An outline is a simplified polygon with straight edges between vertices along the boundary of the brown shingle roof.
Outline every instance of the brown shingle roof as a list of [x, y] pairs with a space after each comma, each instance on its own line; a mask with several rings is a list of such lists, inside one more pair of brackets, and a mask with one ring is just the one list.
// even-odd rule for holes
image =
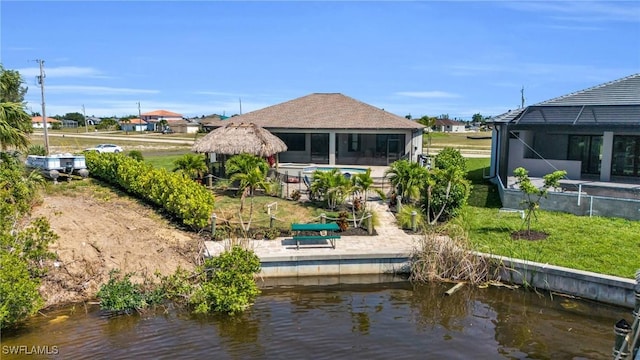
[[435, 121], [435, 125], [438, 126], [461, 126], [466, 125], [462, 122], [460, 122], [448, 119], [438, 119]]
[[147, 124], [147, 122], [141, 119], [137, 118], [131, 118], [133, 119], [129, 119], [129, 124]]
[[182, 117], [182, 114], [180, 114], [165, 110], [156, 110], [150, 112], [142, 113], [141, 116], [157, 116], [176, 117]]
[[[34, 116], [36, 117], [32, 117], [32, 123], [41, 123], [43, 120], [42, 116]], [[60, 123], [60, 121], [56, 119], [48, 117], [47, 116], [46, 121], [49, 123]]]
[[424, 125], [390, 113], [339, 93], [315, 93], [228, 119], [224, 123], [230, 122], [237, 123], [253, 123], [264, 128], [316, 129], [423, 129]]

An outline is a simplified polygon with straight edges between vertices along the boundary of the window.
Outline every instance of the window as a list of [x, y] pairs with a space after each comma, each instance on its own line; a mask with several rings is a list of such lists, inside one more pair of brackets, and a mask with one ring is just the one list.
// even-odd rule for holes
[[273, 133], [277, 136], [287, 145], [287, 151], [305, 151], [306, 147], [305, 134], [301, 133]]
[[614, 136], [612, 160], [612, 175], [631, 176], [640, 176], [640, 136]]
[[349, 134], [348, 139], [348, 152], [359, 152], [361, 148], [360, 134]]
[[602, 136], [598, 135], [570, 135], [568, 143], [568, 151], [567, 160], [577, 160], [581, 161], [581, 173], [588, 174], [600, 174], [602, 143]]

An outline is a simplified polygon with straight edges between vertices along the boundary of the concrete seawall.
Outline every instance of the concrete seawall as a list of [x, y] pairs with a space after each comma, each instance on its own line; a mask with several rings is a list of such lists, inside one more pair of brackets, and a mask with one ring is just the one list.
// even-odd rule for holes
[[299, 255], [270, 257], [262, 260], [261, 264], [262, 266], [261, 276], [268, 277], [335, 276], [377, 274], [405, 274], [410, 272], [410, 263], [409, 259], [410, 255], [405, 253], [384, 253], [380, 254], [362, 254], [340, 255]]
[[627, 308], [635, 308], [635, 297], [634, 288], [636, 284], [635, 280], [545, 264], [492, 255], [479, 254], [491, 259], [494, 264], [501, 265], [500, 274], [502, 281], [568, 295]]
[[[371, 201], [368, 206], [379, 214], [380, 225], [376, 227], [377, 236], [345, 236], [338, 240], [335, 248], [321, 244], [314, 246], [297, 249], [294, 241], [290, 238], [280, 238], [276, 240], [248, 240], [244, 243], [260, 257], [262, 268], [260, 275], [263, 279], [310, 278], [312, 282], [324, 283], [322, 278], [331, 283], [351, 275], [361, 275], [382, 276], [386, 274], [409, 274], [411, 254], [422, 247], [421, 242], [426, 240], [424, 236], [407, 234], [397, 226], [394, 214], [390, 212], [385, 203]], [[499, 274], [503, 281], [528, 286], [609, 304], [630, 308], [634, 308], [634, 280], [599, 274], [486, 254], [477, 254], [491, 259], [492, 263], [504, 265]], [[231, 241], [205, 241], [208, 256], [214, 256], [233, 245]]]
[[[486, 254], [477, 254], [490, 259], [495, 265], [501, 280], [505, 282], [572, 296], [631, 309], [635, 306], [634, 280], [528, 261]], [[307, 254], [284, 256], [272, 256], [261, 260], [262, 268], [260, 277], [274, 279], [280, 278], [311, 277], [315, 278], [328, 277], [327, 281], [332, 282], [341, 276], [356, 275], [399, 274], [408, 274], [410, 270], [410, 253], [353, 254], [352, 255]]]

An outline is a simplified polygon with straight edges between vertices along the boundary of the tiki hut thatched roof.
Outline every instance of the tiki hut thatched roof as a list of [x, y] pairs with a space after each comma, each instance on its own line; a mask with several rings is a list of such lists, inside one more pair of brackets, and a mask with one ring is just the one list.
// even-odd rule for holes
[[195, 142], [191, 151], [203, 153], [213, 153], [231, 155], [246, 153], [264, 157], [273, 155], [287, 150], [286, 144], [279, 138], [268, 131], [252, 123], [240, 123], [238, 124], [230, 123], [222, 127], [215, 129], [201, 139]]

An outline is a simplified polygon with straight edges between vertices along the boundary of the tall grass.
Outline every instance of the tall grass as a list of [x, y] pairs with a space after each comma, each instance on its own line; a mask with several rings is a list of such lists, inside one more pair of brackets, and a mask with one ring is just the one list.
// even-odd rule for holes
[[420, 282], [441, 281], [445, 280], [452, 281], [464, 281], [476, 285], [484, 283], [491, 279], [489, 262], [486, 258], [477, 256], [472, 253], [472, 247], [466, 232], [460, 225], [449, 223], [438, 231], [430, 231], [426, 233], [413, 257], [411, 264], [411, 280]]

